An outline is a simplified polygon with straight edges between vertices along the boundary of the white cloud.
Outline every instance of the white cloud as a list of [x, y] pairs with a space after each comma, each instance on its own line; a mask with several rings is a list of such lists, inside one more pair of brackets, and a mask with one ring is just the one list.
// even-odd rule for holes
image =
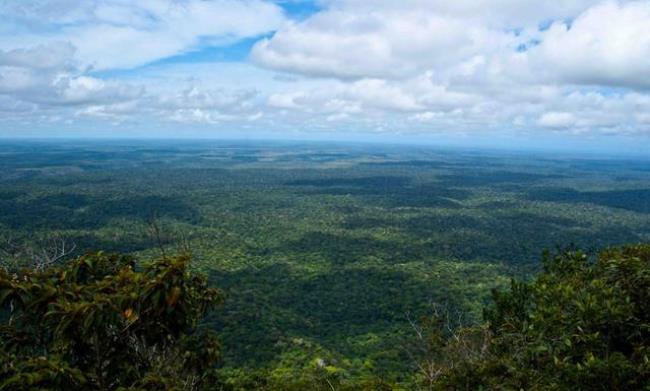
[[43, 0], [30, 4], [15, 0], [4, 2], [0, 8], [5, 17], [15, 16], [36, 25], [49, 21], [49, 29], [24, 32], [12, 32], [12, 40], [4, 40], [2, 45], [6, 48], [20, 42], [37, 40], [45, 42], [58, 41], [69, 41], [77, 50], [77, 55], [83, 64], [91, 65], [96, 69], [127, 68], [139, 66], [164, 58], [197, 49], [203, 41], [217, 46], [244, 38], [258, 36], [276, 29], [284, 20], [283, 12], [277, 5], [261, 0], [176, 0], [142, 0], [137, 2], [122, 0], [92, 0], [81, 2], [73, 2], [66, 0]]
[[75, 62], [73, 58], [74, 49], [64, 42], [47, 46], [43, 45], [29, 48], [6, 51], [0, 50], [0, 94], [5, 94], [22, 101], [37, 104], [58, 106], [88, 104], [135, 99], [143, 93], [143, 88], [117, 82], [106, 81], [84, 75], [82, 70], [75, 67]]
[[302, 105], [296, 101], [305, 96], [304, 92], [291, 92], [289, 93], [283, 93], [273, 94], [268, 98], [268, 102], [269, 106], [276, 108], [283, 109], [298, 109], [302, 107]]
[[[324, 80], [329, 86], [326, 94], [319, 89], [309, 90], [295, 86], [301, 92], [302, 110], [318, 113], [327, 99], [345, 99], [362, 108], [365, 116], [374, 116], [380, 111], [392, 117], [411, 112], [407, 118], [413, 121], [467, 130], [515, 128], [536, 129], [576, 129], [597, 131], [646, 132], [640, 107], [630, 97], [648, 97], [645, 92], [650, 84], [650, 1], [573, 1], [544, 3], [516, 0], [455, 1], [421, 0], [390, 1], [330, 0], [328, 9], [304, 21], [289, 23], [271, 38], [260, 41], [250, 55], [256, 63], [267, 68]], [[616, 93], [607, 92], [613, 87], [623, 89]]]
[[[402, 78], [433, 70], [441, 78], [454, 76], [458, 79], [490, 78], [494, 80], [500, 77], [529, 82], [549, 81], [563, 83], [607, 85], [646, 88], [650, 86], [650, 1], [619, 2], [569, 1], [559, 4], [551, 2], [543, 3], [517, 0], [452, 2], [408, 0], [403, 2], [331, 1], [332, 8], [299, 23], [289, 23], [271, 38], [260, 41], [252, 50], [252, 59], [263, 66], [282, 71], [320, 77], [353, 78]], [[536, 25], [550, 19], [557, 20], [546, 30], [540, 31]], [[531, 27], [527, 20], [536, 21]], [[508, 28], [512, 24], [520, 29]]]
[[426, 111], [426, 112], [419, 113], [411, 116], [410, 119], [415, 121], [424, 122], [428, 122], [444, 116], [444, 113]]
[[454, 65], [481, 52], [487, 47], [509, 45], [513, 38], [511, 34], [491, 30], [479, 25], [470, 25], [464, 20], [426, 12], [416, 9], [358, 12], [336, 9], [321, 13], [303, 22], [289, 24], [269, 39], [262, 40], [253, 48], [252, 55], [253, 60], [264, 66], [279, 70], [317, 76], [348, 78], [387, 77], [391, 78], [409, 76], [421, 71]]
[[[631, 2], [624, 1], [604, 3], [592, 0], [577, 0], [558, 2], [540, 2], [516, 0], [474, 0], [470, 1], [414, 0], [397, 1], [331, 0], [329, 8], [304, 21], [288, 23], [270, 38], [260, 41], [252, 51], [252, 59], [261, 65], [278, 70], [314, 76], [346, 78], [383, 77], [403, 77], [430, 70], [440, 72], [473, 73], [477, 66], [486, 65], [486, 59], [492, 58], [494, 63], [511, 65], [516, 48], [530, 48], [541, 42], [549, 42], [544, 50], [550, 60], [566, 52], [569, 58], [586, 51], [597, 50], [597, 55], [618, 57], [618, 61], [624, 61], [616, 51], [606, 50], [617, 42], [625, 46], [624, 51], [635, 51], [638, 58], [646, 58], [648, 30], [648, 2], [641, 1]], [[593, 33], [592, 46], [580, 47], [586, 33]], [[540, 31], [538, 26], [549, 21], [556, 21], [548, 31]], [[631, 44], [629, 37], [641, 36], [641, 40]], [[564, 21], [573, 21], [573, 28], [567, 30], [568, 23]], [[638, 72], [639, 68], [634, 68], [630, 72]]]
[[610, 1], [591, 8], [582, 14], [570, 24], [560, 22], [554, 24], [544, 33], [541, 45], [532, 51], [532, 59], [540, 61], [540, 65], [554, 77], [564, 82], [583, 84], [618, 86], [637, 88], [650, 88], [650, 2], [640, 1], [624, 4]]
[[576, 121], [575, 117], [572, 113], [566, 112], [549, 112], [543, 114], [539, 119], [539, 125], [544, 127], [555, 128], [568, 128], [574, 125]]
[[[310, 16], [289, 21], [276, 2], [260, 0], [144, 0], [137, 2], [122, 0], [36, 0], [29, 2], [10, 0], [0, 4], [0, 45], [0, 110], [5, 121], [46, 118], [57, 123], [80, 119], [111, 123], [177, 123], [247, 129], [254, 126], [279, 131], [333, 131], [349, 129], [396, 134], [439, 132], [462, 134], [510, 132], [580, 134], [650, 134], [650, 0], [612, 1], [572, 0], [540, 3], [527, 0], [372, 0], [323, 0], [324, 9]], [[148, 64], [199, 48], [213, 47], [272, 32], [254, 45], [249, 62], [219, 62]], [[116, 68], [133, 68], [137, 70], [110, 72]]]
[[371, 10], [416, 10], [422, 12], [427, 12], [448, 17], [462, 18], [479, 23], [508, 28], [534, 26], [543, 21], [567, 19], [571, 18], [593, 5], [597, 4], [600, 0], [570, 0], [541, 2], [528, 0], [457, 0], [453, 1], [443, 0], [403, 0], [399, 1], [389, 0], [326, 0], [323, 2], [335, 8], [350, 10], [357, 12], [367, 12]]
[[75, 49], [71, 44], [59, 42], [48, 45], [40, 45], [35, 47], [25, 48], [20, 48], [7, 51], [0, 51], [0, 66], [9, 67], [27, 68], [43, 70], [48, 70], [52, 69], [56, 70], [73, 69], [75, 65], [73, 60]]

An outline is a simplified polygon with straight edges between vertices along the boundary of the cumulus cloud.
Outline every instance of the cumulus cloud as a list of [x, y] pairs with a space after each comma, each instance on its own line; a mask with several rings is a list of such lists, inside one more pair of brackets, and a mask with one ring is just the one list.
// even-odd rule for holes
[[404, 0], [400, 1], [388, 0], [375, 0], [371, 2], [364, 0], [324, 0], [324, 3], [333, 8], [351, 10], [357, 12], [366, 12], [370, 10], [417, 10], [447, 17], [461, 18], [484, 24], [512, 28], [530, 26], [536, 26], [540, 21], [569, 19], [593, 5], [598, 4], [599, 0], [566, 0], [559, 2], [538, 2], [527, 0], [458, 0], [454, 1], [436, 0]]
[[[570, 0], [559, 2], [516, 0], [319, 0], [322, 9], [310, 15], [293, 18], [279, 6], [283, 1], [259, 0], [91, 0], [82, 2], [67, 0], [10, 1], [0, 3], [0, 51], [0, 108], [4, 118], [51, 118], [57, 121], [74, 120], [164, 122], [239, 128], [254, 126], [284, 132], [292, 129], [330, 131], [346, 129], [397, 134], [439, 132], [462, 134], [501, 132], [583, 134], [650, 134], [650, 0]], [[246, 62], [181, 62], [193, 50], [217, 48], [247, 38], [255, 40]]]
[[[343, 78], [396, 78], [432, 71], [443, 77], [467, 79], [477, 75], [494, 79], [503, 76], [520, 81], [538, 82], [543, 81], [647, 88], [650, 82], [650, 1], [620, 2], [568, 1], [561, 4], [518, 1], [441, 2], [436, 0], [395, 2], [389, 1], [368, 2], [348, 0], [331, 2], [332, 8], [302, 22], [290, 23], [276, 32], [272, 38], [262, 40], [252, 49], [251, 58], [259, 64], [277, 70], [314, 76]], [[545, 30], [537, 26], [550, 18], [555, 21]], [[531, 17], [536, 23], [531, 27], [527, 22]]]
[[0, 111], [4, 112], [4, 120], [58, 121], [65, 117], [72, 121], [76, 118], [86, 118], [116, 121], [137, 120], [168, 120], [177, 122], [214, 123], [225, 120], [233, 120], [243, 115], [258, 119], [253, 113], [257, 91], [249, 89], [226, 90], [219, 88], [201, 88], [189, 81], [182, 87], [178, 85], [166, 90], [157, 88], [159, 80], [139, 79], [136, 83], [113, 79], [103, 79], [89, 75], [87, 71], [75, 65], [74, 51], [69, 44], [62, 43], [48, 46], [39, 46], [0, 52]]
[[258, 111], [256, 100], [258, 94], [257, 91], [241, 89], [235, 90], [213, 89], [203, 89], [196, 86], [190, 86], [172, 95], [163, 94], [154, 96], [148, 105], [157, 117], [165, 117], [177, 122], [219, 123], [223, 121], [248, 120], [261, 118]]
[[189, 80], [169, 80], [165, 75], [156, 79], [138, 78], [123, 80], [119, 77], [98, 76], [97, 70], [138, 66], [194, 49], [197, 44], [209, 47], [265, 33], [283, 22], [285, 15], [275, 3], [259, 0], [216, 0], [212, 1], [182, 0], [177, 1], [145, 0], [137, 3], [121, 0], [79, 2], [63, 0], [36, 0], [32, 2], [10, 1], [0, 3], [0, 21], [6, 21], [0, 29], [0, 36], [12, 37], [0, 40], [0, 111], [4, 112], [2, 122], [18, 120], [31, 122], [60, 120], [73, 121], [80, 118], [116, 121], [170, 121], [214, 123], [223, 120], [234, 120], [240, 116], [256, 120], [262, 118], [255, 110], [253, 102], [258, 93], [251, 89], [224, 89], [217, 86], [200, 86]]
[[[327, 95], [355, 102], [367, 112], [382, 110], [388, 114], [411, 113], [407, 118], [416, 122], [466, 129], [516, 128], [601, 130], [608, 129], [646, 131], [638, 102], [650, 85], [650, 1], [569, 1], [558, 3], [506, 0], [460, 1], [417, 0], [393, 1], [331, 0], [325, 2], [329, 7], [305, 21], [288, 23], [271, 37], [260, 41], [252, 50], [251, 59], [261, 66], [287, 73], [330, 80]], [[316, 101], [314, 105], [301, 104], [304, 109], [323, 108], [324, 94], [301, 90], [280, 96], [300, 96], [303, 102]], [[612, 88], [622, 89], [616, 93], [607, 92]]]
[[39, 45], [35, 47], [21, 48], [5, 51], [0, 51], [0, 66], [7, 67], [14, 67], [44, 70], [48, 70], [52, 69], [56, 70], [75, 69], [74, 59], [75, 47], [68, 43], [57, 42], [49, 45]]
[[634, 88], [650, 88], [650, 2], [639, 1], [627, 3], [607, 2], [590, 8], [570, 23], [562, 22], [554, 23], [544, 34], [540, 45], [531, 52], [533, 59], [539, 61], [545, 69], [561, 81], [580, 84], [586, 84], [629, 87]]
[[136, 2], [124, 0], [92, 0], [80, 2], [65, 0], [38, 0], [33, 2], [11, 1], [3, 2], [0, 6], [0, 13], [6, 18], [14, 18], [34, 26], [30, 31], [24, 31], [20, 28], [10, 32], [14, 39], [3, 42], [5, 47], [26, 41], [69, 41], [77, 50], [77, 56], [84, 64], [91, 65], [96, 69], [126, 68], [140, 66], [150, 62], [196, 49], [199, 44], [206, 41], [213, 45], [222, 45], [242, 38], [259, 36], [277, 28], [285, 19], [281, 7], [269, 2], [260, 0], [175, 0], [145, 0]]
[[574, 125], [576, 121], [575, 117], [572, 113], [566, 112], [549, 112], [542, 115], [539, 120], [539, 124], [542, 126], [552, 128], [568, 128]]
[[142, 87], [136, 87], [123, 83], [107, 81], [84, 75], [84, 71], [75, 66], [74, 49], [68, 43], [56, 43], [48, 46], [42, 45], [28, 48], [5, 51], [0, 50], [0, 94], [5, 94], [25, 102], [44, 105], [57, 106], [89, 104], [135, 99], [143, 93]]
[[252, 59], [262, 65], [278, 70], [301, 73], [312, 76], [327, 76], [344, 78], [393, 77], [409, 76], [424, 70], [454, 65], [481, 52], [488, 46], [507, 46], [512, 39], [508, 33], [492, 31], [482, 26], [468, 25], [464, 20], [426, 12], [416, 9], [388, 9], [366, 12], [358, 12], [341, 9], [334, 9], [317, 15], [303, 22], [288, 24], [271, 38], [260, 41], [252, 50]]

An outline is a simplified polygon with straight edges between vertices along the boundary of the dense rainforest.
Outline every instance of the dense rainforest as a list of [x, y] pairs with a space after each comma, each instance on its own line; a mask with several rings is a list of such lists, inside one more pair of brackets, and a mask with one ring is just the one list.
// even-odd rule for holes
[[[543, 271], [530, 282], [512, 281], [509, 289], [492, 291], [492, 301], [484, 310], [484, 323], [463, 326], [448, 308], [438, 308], [412, 325], [414, 336], [403, 345], [386, 348], [406, 350], [415, 367], [401, 383], [378, 378], [349, 378], [338, 368], [336, 360], [319, 357], [300, 368], [285, 368], [292, 374], [245, 377], [238, 388], [268, 390], [394, 390], [398, 389], [461, 390], [491, 389], [564, 390], [570, 389], [613, 390], [649, 389], [650, 380], [650, 244], [604, 250], [594, 261], [578, 250], [545, 257]], [[206, 279], [187, 272], [189, 256], [164, 258], [140, 265], [131, 257], [94, 253], [80, 257], [62, 266], [34, 271], [30, 269], [0, 273], [0, 302], [7, 318], [0, 334], [0, 389], [21, 390], [45, 389], [160, 390], [233, 390], [235, 386], [218, 375], [219, 346], [214, 331], [203, 322], [206, 311], [221, 299], [218, 289], [208, 287]]]
[[650, 164], [648, 160], [394, 146], [256, 142], [71, 141], [13, 142], [0, 142], [0, 238], [2, 325], [2, 389], [221, 389], [225, 390], [538, 389], [643, 389], [648, 382], [648, 247], [625, 244], [650, 242]]

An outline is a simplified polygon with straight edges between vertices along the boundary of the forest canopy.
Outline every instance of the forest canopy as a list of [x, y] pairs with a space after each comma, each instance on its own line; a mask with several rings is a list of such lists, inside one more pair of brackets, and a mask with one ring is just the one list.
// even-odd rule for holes
[[[413, 325], [417, 332], [411, 355], [413, 372], [400, 384], [378, 379], [349, 379], [342, 375], [333, 363], [314, 362], [287, 378], [271, 374], [242, 374], [239, 385], [243, 389], [282, 390], [317, 389], [353, 390], [364, 389], [531, 389], [546, 390], [585, 389], [612, 390], [644, 389], [650, 381], [650, 244], [606, 249], [594, 261], [578, 250], [545, 257], [543, 270], [529, 282], [513, 280], [508, 290], [494, 290], [491, 303], [484, 308], [484, 322], [466, 326], [450, 324], [449, 313], [437, 312]], [[215, 330], [201, 326], [208, 310], [221, 301], [221, 292], [208, 286], [206, 279], [188, 272], [188, 256], [164, 258], [140, 264], [131, 256], [109, 255], [100, 252], [88, 254], [61, 265], [41, 270], [0, 271], [0, 293], [3, 321], [0, 337], [0, 390], [63, 389], [150, 390], [238, 389], [237, 384], [222, 381], [216, 372], [220, 349]]]
[[[480, 351], [466, 355], [467, 359], [451, 367], [443, 356], [441, 364], [443, 368], [435, 388], [444, 389], [493, 389], [560, 390], [574, 389], [593, 390], [647, 390], [650, 383], [650, 245], [639, 245], [604, 250], [593, 263], [582, 251], [572, 251], [545, 258], [543, 271], [531, 282], [513, 281], [509, 290], [493, 292], [493, 302], [485, 310], [485, 338], [481, 340]], [[458, 340], [450, 339], [446, 349], [458, 346]]]
[[[453, 379], [472, 379], [488, 388], [501, 381], [513, 388], [526, 379], [543, 388], [566, 386], [573, 367], [555, 370], [555, 360], [584, 368], [589, 352], [612, 368], [615, 359], [595, 348], [565, 361], [561, 347], [573, 352], [558, 336], [567, 333], [572, 347], [582, 346], [571, 338], [581, 331], [553, 323], [540, 325], [556, 318], [535, 312], [545, 307], [565, 320], [582, 314], [556, 296], [547, 305], [539, 279], [544, 278], [575, 293], [604, 278], [595, 262], [599, 250], [631, 243], [650, 243], [647, 194], [650, 189], [650, 166], [645, 159], [600, 158], [415, 147], [292, 142], [158, 141], [103, 142], [82, 140], [71, 142], [0, 142], [0, 260], [7, 269], [2, 312], [3, 370], [0, 380], [14, 379], [5, 389], [40, 381], [39, 388], [95, 388], [117, 369], [124, 369], [109, 387], [200, 388], [235, 390], [361, 390], [471, 387]], [[162, 308], [172, 287], [155, 286], [147, 279], [171, 267], [181, 281], [180, 290], [219, 288], [217, 310], [185, 314], [187, 327], [171, 329], [172, 340], [156, 335], [145, 338], [137, 324], [174, 321], [143, 315], [143, 307]], [[584, 250], [585, 264], [567, 281], [538, 258], [545, 248], [578, 248]], [[634, 373], [632, 389], [643, 379], [643, 353], [633, 354], [621, 351]], [[525, 300], [525, 316], [499, 322], [508, 302]], [[552, 343], [524, 346], [506, 326], [522, 328], [533, 323], [521, 342], [544, 341], [552, 330]], [[101, 269], [101, 278], [87, 280], [69, 267], [97, 258], [78, 270]], [[186, 346], [201, 357], [198, 367], [185, 359], [172, 360]], [[120, 358], [114, 367], [92, 355], [96, 350]], [[533, 361], [520, 354], [534, 348], [551, 350]], [[160, 291], [159, 303], [139, 296], [146, 288]], [[625, 318], [599, 319], [639, 329]], [[125, 334], [133, 340], [110, 344], [98, 336], [118, 339]], [[515, 350], [501, 352], [495, 347], [507, 335], [513, 339], [499, 344]], [[524, 288], [530, 295], [508, 299]], [[477, 376], [458, 375], [463, 367]], [[11, 302], [19, 297], [32, 306]], [[174, 256], [192, 252], [192, 259]], [[195, 277], [204, 282], [191, 288]], [[598, 384], [618, 385], [599, 379]], [[182, 305], [197, 306], [192, 299]], [[607, 289], [616, 285], [605, 279]]]
[[0, 271], [0, 303], [3, 308], [3, 324], [0, 335], [0, 390], [74, 390], [78, 389], [125, 390], [183, 390], [206, 389], [220, 352], [214, 330], [202, 328], [200, 322], [208, 310], [221, 301], [221, 293], [216, 289], [208, 287], [206, 278], [188, 273], [188, 257], [163, 258], [146, 263], [139, 269], [133, 257], [100, 253], [85, 255], [61, 266], [40, 270]]

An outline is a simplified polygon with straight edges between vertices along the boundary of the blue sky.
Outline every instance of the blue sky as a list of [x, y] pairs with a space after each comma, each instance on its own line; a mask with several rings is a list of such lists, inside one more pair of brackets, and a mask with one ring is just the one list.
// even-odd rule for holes
[[266, 0], [90, 0], [82, 2], [70, 0], [10, 0], [0, 3], [0, 137], [200, 137], [376, 140], [523, 147], [641, 150], [650, 142], [650, 1], [579, 0], [543, 3], [525, 0], [371, 0], [274, 1]]

